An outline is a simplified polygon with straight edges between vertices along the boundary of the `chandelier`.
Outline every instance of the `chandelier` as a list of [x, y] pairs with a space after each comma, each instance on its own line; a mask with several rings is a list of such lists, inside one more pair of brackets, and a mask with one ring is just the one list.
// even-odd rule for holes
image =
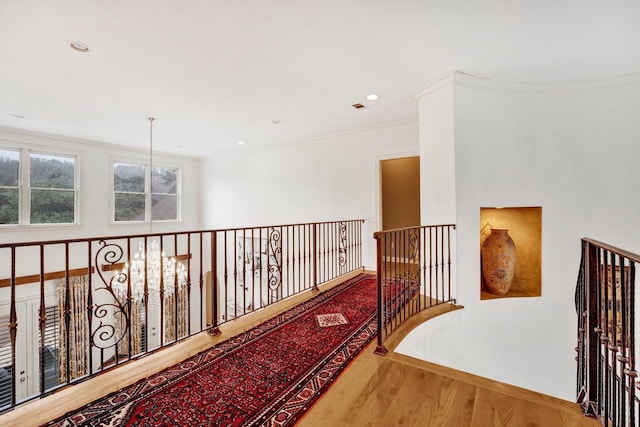
[[[159, 240], [152, 240], [147, 243], [146, 251], [143, 242], [139, 242], [138, 250], [130, 260], [126, 262], [119, 273], [121, 277], [128, 277], [131, 289], [131, 299], [141, 302], [145, 300], [145, 285], [149, 307], [157, 307], [160, 303], [160, 291], [162, 287], [165, 298], [172, 296], [175, 292], [176, 286], [181, 287], [187, 282], [187, 273], [183, 262], [176, 262], [176, 257], [167, 257], [164, 252], [160, 250]], [[119, 299], [127, 296], [127, 281], [119, 281], [119, 285], [114, 288]]]

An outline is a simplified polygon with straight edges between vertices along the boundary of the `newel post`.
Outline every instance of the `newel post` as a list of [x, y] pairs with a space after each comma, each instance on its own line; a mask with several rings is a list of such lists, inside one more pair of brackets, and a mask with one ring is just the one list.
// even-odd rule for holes
[[383, 279], [383, 263], [382, 259], [383, 255], [383, 243], [384, 238], [382, 233], [377, 232], [373, 234], [376, 241], [376, 259], [377, 281], [377, 345], [374, 353], [378, 355], [384, 356], [388, 351], [384, 345], [384, 302]]

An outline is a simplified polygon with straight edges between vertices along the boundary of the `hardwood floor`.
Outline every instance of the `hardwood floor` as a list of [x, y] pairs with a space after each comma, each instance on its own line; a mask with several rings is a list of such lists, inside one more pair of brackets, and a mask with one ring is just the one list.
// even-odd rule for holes
[[[480, 427], [495, 426], [600, 426], [596, 420], [585, 418], [576, 404], [401, 355], [390, 351], [384, 358], [373, 354], [375, 340], [351, 364], [298, 424], [302, 426], [476, 426]], [[127, 384], [134, 382], [251, 327], [267, 318], [300, 302], [307, 294], [287, 301], [278, 307], [273, 307], [222, 326], [222, 334], [214, 337], [202, 333], [177, 345], [138, 360], [42, 399], [26, 404], [0, 417], [0, 426], [37, 426], [96, 399]], [[441, 307], [436, 310], [416, 315], [393, 334], [386, 344], [391, 350], [414, 326], [452, 307]], [[337, 283], [331, 283], [322, 288], [327, 289]]]
[[372, 342], [343, 373], [325, 394], [297, 425], [304, 427], [327, 426], [339, 426], [360, 427], [371, 426], [462, 427], [466, 426], [481, 427], [535, 427], [600, 427], [598, 420], [585, 417], [575, 403], [431, 363], [393, 352], [402, 339], [418, 325], [429, 319], [446, 312], [464, 308], [442, 305], [417, 314], [406, 321], [384, 344], [390, 352], [383, 356], [372, 354], [377, 344]]
[[600, 426], [598, 421], [584, 417], [576, 404], [429, 363], [391, 352], [383, 357], [372, 354], [376, 343], [369, 346], [339, 378], [299, 423], [300, 427], [331, 426], [363, 427], [368, 426], [514, 426], [543, 427], [566, 426]]

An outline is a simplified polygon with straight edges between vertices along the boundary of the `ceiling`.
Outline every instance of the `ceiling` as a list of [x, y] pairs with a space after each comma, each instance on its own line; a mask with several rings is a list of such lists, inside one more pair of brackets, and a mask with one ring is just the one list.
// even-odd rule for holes
[[[148, 116], [154, 116], [154, 147], [159, 151], [197, 156], [219, 155], [299, 142], [331, 134], [395, 123], [417, 117], [416, 92], [457, 70], [493, 79], [520, 82], [571, 82], [620, 76], [640, 72], [640, 4], [637, 0], [608, 2], [600, 0], [328, 0], [318, 1], [296, 0], [0, 0], [0, 126], [130, 146], [147, 147], [149, 138]], [[90, 47], [90, 53], [80, 53], [69, 48], [69, 41], [81, 41]], [[372, 92], [380, 96], [375, 102], [364, 98]], [[367, 108], [355, 110], [353, 103], [363, 103]]]

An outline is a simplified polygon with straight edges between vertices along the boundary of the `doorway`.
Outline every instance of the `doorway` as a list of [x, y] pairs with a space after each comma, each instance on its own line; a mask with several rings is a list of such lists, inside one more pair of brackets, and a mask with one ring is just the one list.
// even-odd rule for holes
[[380, 164], [381, 178], [381, 197], [382, 229], [386, 230], [416, 226], [420, 226], [420, 156], [414, 156], [400, 158], [381, 160]]
[[[385, 160], [381, 160], [380, 168], [381, 184], [381, 198], [382, 230], [389, 230], [419, 226], [420, 222], [420, 156], [412, 156]], [[386, 237], [383, 242], [383, 276], [395, 277], [409, 271], [413, 271], [418, 267], [410, 254], [412, 250], [409, 235], [402, 233], [395, 233], [387, 241]]]

